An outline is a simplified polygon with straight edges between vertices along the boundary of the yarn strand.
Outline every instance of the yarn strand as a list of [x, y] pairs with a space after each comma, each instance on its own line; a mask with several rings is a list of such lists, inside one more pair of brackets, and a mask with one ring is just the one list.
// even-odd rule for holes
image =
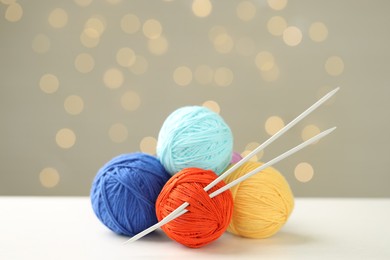
[[[325, 95], [311, 106], [299, 115], [284, 127], [259, 146], [240, 161], [234, 165], [228, 170], [217, 178], [204, 188], [206, 192], [208, 191], [223, 179], [229, 175], [256, 154], [265, 148], [278, 138], [303, 119], [329, 99], [341, 88], [339, 87], [336, 88]], [[190, 204], [186, 202], [179, 207], [173, 211], [162, 220], [154, 225], [148, 228], [123, 243], [125, 244], [133, 242], [139, 239], [155, 230], [169, 222], [174, 219], [188, 212], [185, 208]], [[298, 151], [311, 143], [316, 141], [320, 139], [334, 130], [335, 130], [335, 127], [323, 132], [281, 155], [285, 155], [284, 157], [279, 159], [275, 158], [268, 163], [267, 168], [273, 164]], [[217, 194], [213, 195], [213, 197], [223, 192], [224, 190]], [[210, 196], [215, 193], [220, 190], [215, 191]], [[262, 169], [255, 171], [258, 172], [262, 170]], [[224, 189], [227, 185], [220, 189]], [[235, 184], [231, 185], [232, 186], [238, 183], [237, 181]], [[273, 160], [272, 164], [269, 163]], [[301, 147], [298, 150], [297, 147]], [[289, 155], [288, 152], [292, 152]]]

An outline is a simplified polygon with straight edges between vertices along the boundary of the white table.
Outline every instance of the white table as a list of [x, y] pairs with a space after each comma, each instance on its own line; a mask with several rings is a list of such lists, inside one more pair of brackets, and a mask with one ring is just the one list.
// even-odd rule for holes
[[296, 206], [287, 224], [273, 237], [266, 239], [246, 239], [226, 233], [217, 241], [205, 247], [198, 249], [187, 248], [171, 240], [160, 230], [132, 244], [121, 245], [128, 238], [116, 235], [104, 227], [93, 214], [88, 197], [0, 197], [0, 260], [27, 259], [102, 259], [107, 260], [116, 259], [148, 259], [152, 258], [165, 259], [261, 259], [390, 259], [390, 199], [296, 199]]

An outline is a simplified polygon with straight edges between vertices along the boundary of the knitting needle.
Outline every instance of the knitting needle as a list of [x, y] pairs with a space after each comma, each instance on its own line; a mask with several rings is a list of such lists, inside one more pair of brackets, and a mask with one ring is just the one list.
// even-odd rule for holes
[[[325, 95], [315, 103], [284, 127], [258, 147], [220, 176], [204, 188], [206, 192], [213, 187], [223, 179], [225, 178], [243, 164], [256, 154], [262, 150], [263, 150], [270, 144], [291, 128], [300, 121], [321, 105], [333, 96], [341, 87], [336, 88]], [[185, 209], [190, 203], [186, 202], [172, 212], [159, 222], [129, 239], [125, 243], [133, 242], [153, 231], [177, 217], [179, 217], [174, 215], [179, 213], [181, 215], [187, 212]]]
[[267, 168], [276, 163], [297, 152], [307, 146], [319, 140], [332, 132], [336, 129], [336, 127], [332, 127], [332, 128], [326, 130], [320, 133], [306, 141], [291, 149], [275, 158], [246, 174], [215, 191], [210, 194], [210, 198], [212, 198], [218, 195], [234, 186], [243, 181], [249, 178], [255, 174]]
[[315, 103], [303, 112], [272, 136], [262, 144], [260, 145], [246, 156], [238, 162], [217, 178], [204, 188], [205, 192], [209, 190], [222, 180], [232, 173], [256, 154], [263, 150], [274, 141], [277, 139], [291, 128], [325, 102], [333, 96], [341, 87], [337, 87], [337, 88], [331, 91], [325, 95]]
[[[261, 172], [264, 169], [271, 166], [276, 163], [297, 152], [307, 146], [319, 140], [334, 131], [337, 127], [333, 127], [320, 133], [304, 142], [282, 154], [271, 160], [232, 182], [224, 186], [210, 194], [209, 197], [212, 198], [216, 196], [230, 188], [235, 185], [243, 181], [257, 173]], [[128, 243], [133, 242], [153, 231], [158, 228], [164, 225], [189, 211], [185, 209], [190, 203], [186, 202], [172, 212], [159, 222], [145, 230], [134, 236], [130, 239], [124, 242], [124, 244]]]

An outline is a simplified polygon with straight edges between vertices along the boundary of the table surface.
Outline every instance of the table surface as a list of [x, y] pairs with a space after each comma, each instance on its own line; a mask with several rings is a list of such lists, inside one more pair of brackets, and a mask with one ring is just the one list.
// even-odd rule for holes
[[297, 198], [295, 208], [287, 224], [273, 237], [265, 239], [248, 239], [226, 233], [214, 243], [199, 249], [190, 249], [171, 240], [160, 230], [155, 232], [132, 244], [122, 245], [128, 238], [116, 235], [103, 226], [93, 214], [88, 197], [0, 197], [0, 259], [8, 260], [19, 259], [137, 259], [143, 258], [174, 259], [292, 259], [390, 259], [390, 199], [333, 199]]

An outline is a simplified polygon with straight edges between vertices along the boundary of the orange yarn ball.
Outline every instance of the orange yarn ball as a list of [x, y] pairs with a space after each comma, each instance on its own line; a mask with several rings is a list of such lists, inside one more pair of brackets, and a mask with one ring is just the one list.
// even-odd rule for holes
[[230, 222], [233, 210], [233, 200], [231, 192], [228, 190], [213, 198], [209, 198], [209, 194], [225, 185], [223, 180], [207, 192], [203, 191], [205, 187], [218, 177], [213, 171], [196, 168], [186, 168], [177, 173], [166, 183], [156, 201], [156, 212], [158, 220], [160, 221], [174, 210], [186, 202], [191, 204], [186, 208], [188, 212], [161, 227], [170, 238], [186, 246], [193, 248], [198, 248], [206, 245], [218, 239], [226, 230]]

